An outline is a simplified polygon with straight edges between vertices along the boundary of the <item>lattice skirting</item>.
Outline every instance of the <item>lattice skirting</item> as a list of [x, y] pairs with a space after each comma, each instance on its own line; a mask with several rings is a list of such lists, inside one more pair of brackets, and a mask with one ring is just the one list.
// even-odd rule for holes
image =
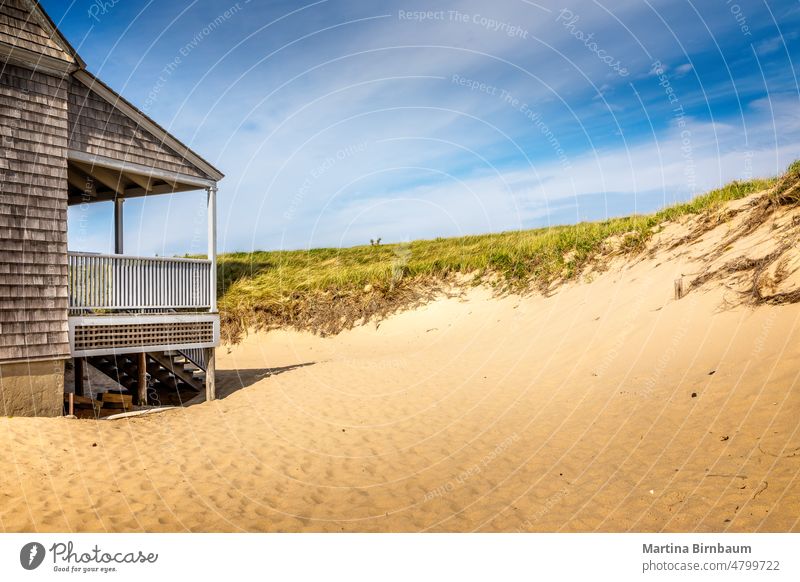
[[169, 350], [214, 347], [219, 344], [219, 317], [215, 314], [188, 314], [182, 315], [112, 316], [92, 316], [70, 317], [70, 343], [73, 357], [82, 357], [107, 354], [135, 353], [145, 351], [165, 351]]

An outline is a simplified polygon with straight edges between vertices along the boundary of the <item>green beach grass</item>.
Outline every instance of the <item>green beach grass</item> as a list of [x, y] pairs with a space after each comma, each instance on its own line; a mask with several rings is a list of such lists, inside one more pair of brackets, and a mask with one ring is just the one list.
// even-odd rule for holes
[[425, 294], [458, 274], [473, 276], [475, 281], [490, 281], [504, 290], [522, 292], [532, 289], [546, 289], [556, 281], [573, 278], [598, 254], [607, 238], [621, 236], [622, 252], [641, 249], [660, 224], [688, 215], [695, 215], [716, 209], [725, 203], [773, 187], [777, 180], [773, 178], [734, 182], [700, 196], [689, 202], [672, 206], [651, 214], [531, 230], [431, 240], [420, 240], [405, 244], [366, 245], [348, 248], [326, 248], [296, 251], [262, 251], [226, 254], [219, 257], [219, 301], [225, 339], [233, 342], [249, 327], [291, 327], [323, 333], [334, 333], [377, 315], [384, 315], [422, 300]]

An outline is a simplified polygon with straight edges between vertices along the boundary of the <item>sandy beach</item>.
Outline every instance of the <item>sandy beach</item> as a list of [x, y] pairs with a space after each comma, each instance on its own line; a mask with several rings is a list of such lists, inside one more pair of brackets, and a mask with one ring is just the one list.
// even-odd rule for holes
[[[773, 221], [765, 224], [708, 259], [733, 226], [724, 221], [692, 242], [671, 247], [694, 227], [686, 220], [667, 227], [641, 256], [615, 259], [549, 295], [496, 296], [490, 288], [476, 287], [418, 308], [326, 338], [286, 330], [250, 334], [241, 344], [219, 349], [219, 400], [139, 418], [114, 421], [22, 418], [0, 418], [0, 528], [4, 531], [563, 531], [800, 531], [800, 304], [750, 306], [742, 298], [736, 277], [710, 281], [675, 300], [673, 283], [740, 256], [762, 256], [775, 244]], [[786, 291], [798, 288], [800, 256], [795, 245], [774, 284]], [[796, 209], [773, 220], [795, 221]]]

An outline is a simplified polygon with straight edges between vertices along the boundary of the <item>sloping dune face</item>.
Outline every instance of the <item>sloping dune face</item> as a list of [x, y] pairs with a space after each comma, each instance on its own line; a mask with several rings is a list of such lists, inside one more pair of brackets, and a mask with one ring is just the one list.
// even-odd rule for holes
[[[717, 216], [666, 225], [639, 256], [614, 259], [612, 243], [604, 266], [546, 296], [498, 297], [482, 287], [328, 338], [283, 331], [251, 335], [239, 346], [219, 350], [222, 400], [130, 420], [3, 419], [0, 423], [0, 527], [7, 531], [794, 531], [800, 526], [800, 307], [791, 301], [800, 284], [797, 210], [780, 211], [748, 226], [758, 200], [757, 196], [729, 205]], [[676, 280], [683, 280], [683, 297], [676, 299]]]

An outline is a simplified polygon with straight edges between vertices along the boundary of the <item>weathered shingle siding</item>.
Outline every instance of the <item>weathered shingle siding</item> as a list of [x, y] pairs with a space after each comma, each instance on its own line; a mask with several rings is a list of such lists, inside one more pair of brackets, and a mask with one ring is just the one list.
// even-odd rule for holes
[[205, 176], [202, 172], [141, 127], [79, 81], [73, 81], [69, 95], [70, 149], [123, 161], [139, 164], [152, 168], [200, 177]]
[[74, 62], [74, 58], [63, 50], [47, 33], [39, 24], [30, 12], [26, 3], [20, 0], [0, 0], [0, 41], [5, 43], [69, 62]]
[[67, 306], [67, 153], [68, 138], [67, 101], [67, 80], [17, 67], [5, 65], [0, 73], [0, 203], [0, 362], [29, 359], [60, 358], [69, 356]]

